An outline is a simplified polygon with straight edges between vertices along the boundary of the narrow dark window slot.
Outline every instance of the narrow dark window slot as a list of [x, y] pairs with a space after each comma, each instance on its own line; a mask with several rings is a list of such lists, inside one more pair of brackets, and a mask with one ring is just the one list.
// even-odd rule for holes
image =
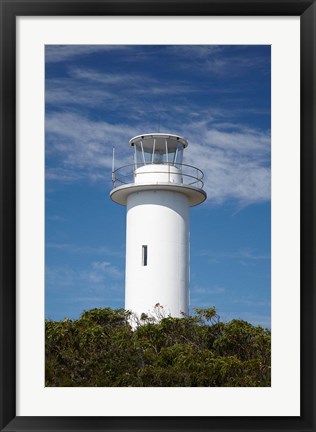
[[147, 245], [143, 245], [142, 248], [142, 264], [143, 266], [147, 266], [147, 261], [148, 249]]

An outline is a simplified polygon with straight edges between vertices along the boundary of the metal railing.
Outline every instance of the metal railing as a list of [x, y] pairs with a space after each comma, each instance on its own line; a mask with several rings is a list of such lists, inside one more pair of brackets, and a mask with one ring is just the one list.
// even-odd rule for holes
[[[147, 164], [145, 165], [142, 163], [135, 164], [135, 163], [123, 166], [118, 168], [112, 172], [112, 184], [113, 188], [121, 185], [135, 183], [135, 176], [145, 175], [152, 174], [163, 174], [168, 175], [167, 181], [158, 181], [164, 183], [181, 184], [185, 185], [192, 186], [202, 189], [204, 185], [203, 179], [204, 175], [203, 171], [198, 168], [191, 165], [178, 163], [174, 164], [170, 162], [165, 162], [157, 164]], [[152, 173], [149, 171], [139, 172], [135, 172], [138, 167], [145, 166], [150, 166], [152, 165], [156, 167], [160, 165], [168, 166], [169, 167], [168, 171], [158, 171], [155, 169]], [[175, 182], [171, 180], [178, 176], [181, 178], [181, 182]], [[174, 171], [169, 168], [174, 167], [180, 170], [178, 171]]]

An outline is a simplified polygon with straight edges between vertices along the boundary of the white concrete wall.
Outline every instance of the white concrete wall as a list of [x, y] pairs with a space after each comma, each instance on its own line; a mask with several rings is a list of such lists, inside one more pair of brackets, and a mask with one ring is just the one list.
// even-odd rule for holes
[[[189, 295], [189, 206], [187, 197], [177, 192], [162, 190], [144, 191], [132, 193], [127, 200], [126, 254], [126, 275], [125, 298], [125, 308], [138, 314], [144, 313], [151, 313], [157, 303], [163, 306], [166, 313], [176, 317], [182, 316], [181, 312], [188, 313]], [[142, 265], [142, 245], [148, 245], [147, 267]]]
[[146, 183], [164, 183], [168, 182], [173, 183], [182, 183], [182, 176], [181, 172], [177, 167], [169, 165], [153, 164], [149, 164], [138, 168], [135, 171], [135, 184]]

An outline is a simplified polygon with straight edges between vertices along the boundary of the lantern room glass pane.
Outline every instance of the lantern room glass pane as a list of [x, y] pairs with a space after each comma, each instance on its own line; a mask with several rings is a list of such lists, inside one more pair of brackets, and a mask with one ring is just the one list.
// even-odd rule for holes
[[141, 166], [145, 164], [144, 154], [143, 149], [141, 143], [141, 141], [138, 141], [135, 145], [135, 160], [136, 168]]
[[153, 163], [156, 164], [165, 164], [167, 161], [166, 152], [164, 151], [159, 150], [155, 150], [154, 154], [153, 155]]
[[181, 165], [183, 160], [183, 152], [184, 148], [182, 144], [180, 143], [179, 142], [177, 150], [175, 154], [174, 165], [181, 169]]

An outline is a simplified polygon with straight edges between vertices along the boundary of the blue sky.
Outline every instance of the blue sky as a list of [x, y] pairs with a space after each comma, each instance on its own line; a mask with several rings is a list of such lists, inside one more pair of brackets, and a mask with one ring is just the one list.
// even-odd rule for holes
[[190, 308], [215, 306], [223, 321], [238, 318], [269, 327], [270, 317], [271, 241], [270, 202], [271, 172], [270, 168], [271, 128], [270, 89], [270, 46], [198, 46], [190, 45], [168, 46], [139, 45], [135, 46], [83, 45], [64, 46], [48, 45], [45, 50], [46, 68], [45, 96], [46, 108], [45, 130], [46, 178], [46, 317], [50, 319], [76, 318], [85, 310], [96, 307], [124, 307], [125, 231], [125, 208], [110, 201], [112, 148], [116, 148], [116, 166], [132, 163], [133, 157], [128, 142], [134, 135], [157, 132], [160, 122], [160, 131], [181, 135], [190, 142], [184, 153], [184, 162], [198, 167], [204, 171], [208, 201], [190, 210], [191, 229]]

